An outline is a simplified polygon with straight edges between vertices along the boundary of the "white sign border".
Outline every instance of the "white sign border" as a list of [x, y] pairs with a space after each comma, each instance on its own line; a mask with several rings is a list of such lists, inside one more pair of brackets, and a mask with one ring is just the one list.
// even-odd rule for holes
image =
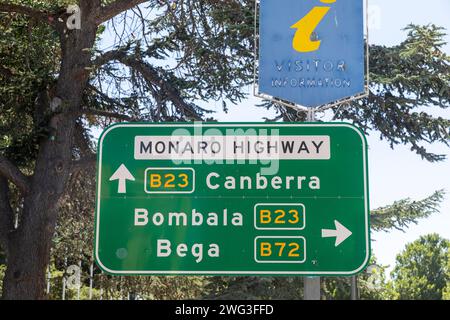
[[[347, 123], [338, 123], [334, 124], [328, 123], [313, 124], [271, 123], [241, 123], [220, 123], [216, 124], [199, 122], [201, 123], [195, 123], [177, 124], [173, 123], [165, 124], [145, 124], [141, 123], [115, 124], [106, 129], [102, 134], [99, 140], [98, 147], [98, 166], [96, 203], [95, 228], [95, 251], [94, 249], [95, 260], [104, 272], [114, 275], [207, 275], [253, 275], [280, 276], [285, 275], [308, 276], [351, 276], [361, 272], [368, 263], [370, 258], [370, 247], [369, 204], [368, 183], [367, 179], [368, 175], [367, 142], [365, 137], [359, 129], [352, 125]], [[366, 232], [365, 236], [366, 256], [361, 266], [354, 270], [346, 272], [338, 271], [270, 271], [189, 271], [179, 270], [173, 271], [155, 270], [151, 271], [145, 270], [129, 270], [125, 271], [121, 270], [112, 270], [107, 267], [101, 262], [99, 252], [100, 209], [101, 205], [100, 198], [101, 192], [102, 162], [102, 150], [104, 139], [112, 130], [123, 127], [138, 127], [150, 127], [156, 127], [198, 127], [279, 127], [347, 127], [357, 132], [361, 139], [363, 148], [362, 152], [363, 156], [364, 186], [365, 228]]]

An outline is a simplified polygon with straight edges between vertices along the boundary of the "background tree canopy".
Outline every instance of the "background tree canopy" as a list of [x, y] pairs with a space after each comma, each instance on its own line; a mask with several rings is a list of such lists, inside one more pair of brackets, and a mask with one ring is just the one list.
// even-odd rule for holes
[[[199, 101], [222, 101], [225, 109], [228, 103], [237, 103], [247, 96], [244, 87], [253, 82], [254, 1], [226, 1], [218, 5], [216, 1], [140, 1], [144, 4], [122, 14], [99, 28], [96, 45], [90, 49], [93, 63], [89, 82], [84, 93], [82, 109], [79, 113], [84, 113], [81, 132], [93, 125], [103, 126], [118, 120], [169, 121], [209, 119], [213, 110], [204, 110], [197, 105]], [[374, 129], [393, 146], [400, 143], [410, 145], [411, 149], [432, 162], [444, 157], [430, 153], [424, 147], [427, 143], [440, 142], [449, 144], [449, 120], [433, 116], [426, 111], [432, 107], [449, 108], [450, 59], [442, 50], [445, 31], [435, 25], [423, 26], [410, 25], [406, 29], [409, 35], [404, 42], [394, 47], [371, 45], [370, 52], [371, 95], [348, 108], [336, 108], [334, 119], [349, 120], [365, 130]], [[3, 14], [2, 45], [2, 99], [2, 143], [10, 160], [26, 159], [22, 153], [37, 154], [36, 138], [45, 131], [45, 119], [29, 119], [36, 112], [34, 101], [46, 91], [51, 96], [51, 86], [57, 79], [61, 56], [58, 35], [49, 27], [22, 15]], [[67, 1], [27, 1], [32, 6], [48, 12], [62, 12]], [[264, 106], [278, 109], [283, 120], [296, 121], [297, 114], [289, 109], [267, 102]], [[104, 32], [105, 28], [115, 33], [113, 39]], [[107, 42], [107, 49], [100, 46]], [[18, 110], [23, 113], [17, 118]]]
[[442, 238], [436, 234], [419, 237], [421, 238], [412, 243], [408, 244], [403, 252], [396, 257], [396, 265], [392, 273], [392, 297], [396, 299], [407, 300], [441, 300], [443, 297], [443, 292], [450, 282], [448, 266], [450, 261], [449, 257], [450, 241]]

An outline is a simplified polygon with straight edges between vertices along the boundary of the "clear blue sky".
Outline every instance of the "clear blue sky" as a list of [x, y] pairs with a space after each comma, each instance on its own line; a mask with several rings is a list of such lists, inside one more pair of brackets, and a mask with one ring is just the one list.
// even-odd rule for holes
[[[444, 189], [448, 192], [445, 200], [441, 206], [441, 213], [420, 221], [418, 225], [412, 225], [405, 233], [398, 231], [373, 233], [372, 249], [380, 264], [390, 266], [390, 271], [395, 263], [395, 257], [404, 247], [406, 243], [411, 242], [426, 234], [437, 233], [450, 240], [450, 160], [436, 164], [429, 163], [410, 151], [407, 146], [396, 146], [393, 151], [385, 141], [380, 141], [376, 131], [368, 137], [369, 147], [369, 165], [370, 201], [372, 209], [391, 204], [397, 200], [408, 198], [419, 200], [427, 197], [437, 190]], [[421, 24], [432, 23], [444, 27], [450, 32], [450, 0], [369, 0], [370, 12], [376, 14], [369, 19], [374, 22], [370, 29], [370, 40], [371, 44], [396, 45], [406, 38], [406, 34], [402, 29], [410, 23]], [[222, 113], [220, 101], [216, 105], [216, 118], [221, 121], [240, 122], [244, 121], [253, 122], [262, 121], [263, 117], [271, 117], [273, 113], [253, 106], [260, 103], [260, 99], [252, 97], [236, 106], [231, 106], [228, 114]], [[441, 145], [434, 145], [429, 148], [437, 153], [450, 155], [448, 147]], [[450, 119], [450, 110], [440, 111], [439, 115]], [[450, 55], [450, 45], [447, 45], [445, 51]], [[248, 88], [248, 93], [252, 96], [252, 89]], [[208, 108], [215, 106], [209, 102]], [[450, 43], [450, 36], [446, 39]]]

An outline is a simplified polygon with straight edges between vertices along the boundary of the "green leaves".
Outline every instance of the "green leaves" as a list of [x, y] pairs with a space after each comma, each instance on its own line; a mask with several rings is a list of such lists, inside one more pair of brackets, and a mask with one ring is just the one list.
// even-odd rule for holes
[[57, 38], [51, 29], [46, 25], [40, 24], [19, 15], [0, 14], [0, 32], [2, 36], [0, 40], [0, 70], [5, 71], [0, 73], [0, 151], [19, 166], [28, 165], [35, 159], [37, 152], [37, 142], [44, 132], [40, 122], [43, 116], [36, 109], [36, 103], [41, 92], [47, 90], [47, 84], [52, 83], [59, 67], [58, 55], [59, 51]]
[[396, 257], [396, 265], [392, 273], [393, 283], [392, 281], [393, 298], [404, 300], [439, 300], [443, 298], [444, 289], [450, 283], [449, 270], [449, 257], [450, 241], [442, 238], [436, 234], [431, 234], [420, 238], [412, 243], [408, 244], [403, 252]]
[[[359, 295], [361, 300], [380, 300], [385, 299], [385, 295], [387, 283], [385, 276], [386, 267], [377, 265], [376, 257], [372, 255], [369, 265], [373, 266], [368, 268], [362, 273], [358, 275], [357, 280]], [[322, 287], [323, 293], [327, 300], [351, 300], [351, 277], [323, 277]]]

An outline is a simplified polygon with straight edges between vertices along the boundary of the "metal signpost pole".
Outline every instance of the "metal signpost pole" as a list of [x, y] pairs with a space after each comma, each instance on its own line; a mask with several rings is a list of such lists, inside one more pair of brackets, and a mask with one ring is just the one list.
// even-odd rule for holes
[[93, 270], [94, 266], [92, 262], [90, 266], [89, 281], [89, 300], [92, 300], [93, 286]]
[[321, 287], [321, 278], [319, 277], [305, 277], [304, 280], [304, 300], [321, 300], [321, 290], [320, 285]]
[[66, 287], [67, 281], [66, 277], [67, 267], [67, 249], [66, 252], [65, 256], [66, 256], [64, 260], [64, 270], [63, 281], [62, 296], [62, 300], [65, 300], [66, 292]]
[[48, 296], [50, 295], [51, 281], [51, 275], [50, 266], [48, 266], [47, 271], [47, 287], [46, 292]]
[[[304, 300], [320, 300], [321, 298], [321, 278], [319, 277], [305, 277], [304, 280]], [[309, 109], [307, 113], [307, 122], [316, 122], [315, 111], [314, 109]]]
[[[320, 1], [329, 4], [321, 9], [334, 11], [334, 20], [325, 14], [319, 25], [311, 26], [311, 6], [294, 0], [287, 0], [281, 5], [277, 2], [256, 0], [255, 23], [255, 48], [259, 48], [259, 53], [255, 51], [255, 75], [254, 95], [288, 106], [300, 109], [299, 105], [307, 109], [307, 122], [315, 122], [315, 113], [348, 103], [368, 96], [369, 74], [368, 23], [368, 2], [363, 0], [349, 2], [331, 1]], [[304, 282], [304, 292], [305, 300], [320, 300], [320, 278], [305, 277]], [[357, 279], [355, 275], [351, 278], [352, 288], [351, 296], [353, 300], [358, 300]], [[366, 7], [366, 18], [365, 25], [366, 39], [364, 39], [364, 2]], [[335, 234], [335, 231], [322, 230], [322, 236]], [[259, 28], [256, 27], [259, 16]], [[285, 23], [278, 18], [282, 16]], [[363, 49], [366, 42], [365, 51]]]
[[351, 300], [359, 300], [359, 296], [357, 281], [357, 277], [356, 275], [351, 277]]

